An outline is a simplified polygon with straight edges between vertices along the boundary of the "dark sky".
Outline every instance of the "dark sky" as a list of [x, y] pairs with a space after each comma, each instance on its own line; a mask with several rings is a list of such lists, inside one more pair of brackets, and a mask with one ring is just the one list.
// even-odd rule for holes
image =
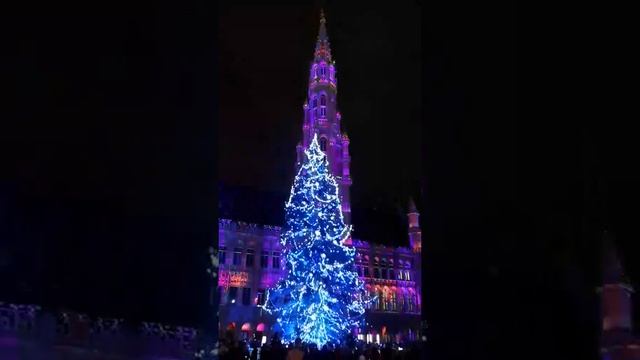
[[60, 3], [53, 8], [17, 9], [2, 20], [3, 32], [16, 34], [6, 42], [2, 74], [10, 88], [6, 97], [0, 132], [1, 171], [0, 186], [3, 212], [1, 252], [8, 252], [2, 269], [0, 297], [5, 301], [40, 304], [47, 309], [66, 307], [91, 314], [201, 326], [210, 315], [203, 310], [208, 289], [204, 271], [207, 249], [216, 240], [216, 85], [216, 10], [201, 4], [119, 4], [115, 2], [104, 6]]
[[[285, 193], [289, 191], [294, 176], [295, 146], [300, 141], [303, 115], [302, 106], [306, 96], [309, 66], [312, 59], [319, 23], [319, 3], [307, 1], [286, 3], [240, 2], [220, 6], [219, 38], [220, 42], [220, 74], [219, 167], [220, 181], [230, 185], [241, 185]], [[324, 4], [333, 57], [338, 69], [338, 105], [343, 117], [343, 127], [350, 135], [354, 201], [356, 205], [369, 198], [380, 199], [382, 206], [394, 209], [399, 205], [406, 207], [408, 197], [419, 194], [421, 118], [421, 16], [417, 2], [409, 1], [392, 6], [335, 1]], [[368, 202], [363, 208], [373, 206]]]
[[[599, 359], [598, 337], [601, 324], [598, 292], [602, 229], [614, 232], [632, 283], [638, 287], [638, 210], [640, 179], [635, 159], [640, 152], [631, 127], [616, 119], [628, 118], [627, 94], [616, 81], [629, 75], [624, 35], [626, 21], [616, 20], [617, 25], [593, 26], [593, 19], [603, 20], [619, 10], [583, 7], [580, 11], [560, 6], [527, 10], [514, 4], [484, 2], [464, 7], [452, 2], [431, 2], [424, 7], [424, 124], [423, 128], [425, 201], [424, 249], [425, 303], [431, 334], [430, 350], [436, 358]], [[636, 295], [635, 320], [637, 329], [639, 302]]]

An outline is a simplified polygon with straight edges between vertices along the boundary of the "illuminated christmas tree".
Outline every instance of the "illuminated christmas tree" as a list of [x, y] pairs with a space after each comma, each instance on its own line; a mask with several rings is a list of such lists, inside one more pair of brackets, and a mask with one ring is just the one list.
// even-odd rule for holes
[[353, 268], [355, 249], [344, 245], [344, 241], [350, 237], [351, 228], [344, 223], [338, 191], [338, 185], [330, 172], [327, 158], [319, 146], [316, 135], [306, 153], [306, 157], [295, 178], [289, 199], [285, 207], [285, 222], [280, 241], [283, 246], [287, 272], [285, 277], [272, 289], [268, 291], [264, 309], [277, 317], [276, 329], [282, 331], [282, 340], [287, 343], [299, 338], [303, 341], [321, 346], [327, 343], [339, 343], [350, 330], [361, 325], [366, 304], [369, 300], [364, 285]]

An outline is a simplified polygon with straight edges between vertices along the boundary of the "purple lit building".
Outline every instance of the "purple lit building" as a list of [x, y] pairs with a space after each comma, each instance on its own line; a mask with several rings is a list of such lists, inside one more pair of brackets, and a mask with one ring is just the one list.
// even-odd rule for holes
[[[259, 225], [224, 219], [219, 219], [219, 255], [220, 259], [219, 280], [220, 310], [219, 317], [222, 330], [232, 329], [239, 335], [247, 337], [270, 335], [274, 319], [259, 308], [263, 302], [266, 289], [272, 287], [284, 274], [284, 265], [281, 259], [280, 226]], [[366, 289], [378, 298], [366, 312], [366, 327], [357, 330], [361, 339], [372, 342], [382, 342], [390, 340], [412, 340], [417, 338], [420, 327], [421, 301], [421, 231], [419, 223], [419, 213], [413, 201], [409, 201], [407, 212], [407, 247], [392, 248], [370, 243], [362, 239], [348, 239], [346, 243], [357, 248], [355, 269], [366, 284]], [[326, 28], [324, 15], [321, 15], [319, 33], [310, 69], [307, 99], [303, 105], [304, 115], [302, 130], [302, 139], [297, 146], [297, 167], [301, 164], [304, 154], [314, 135], [318, 135], [321, 149], [326, 152], [332, 172], [338, 182], [345, 222], [351, 223], [350, 187], [352, 183], [350, 173], [349, 137], [341, 129], [341, 116], [337, 106], [337, 69], [332, 56]]]

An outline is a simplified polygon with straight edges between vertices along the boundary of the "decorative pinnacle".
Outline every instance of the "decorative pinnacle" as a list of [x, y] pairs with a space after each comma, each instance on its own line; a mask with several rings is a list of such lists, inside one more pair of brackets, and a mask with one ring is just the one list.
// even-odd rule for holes
[[327, 35], [325, 23], [326, 23], [326, 20], [323, 9], [321, 9], [320, 16], [320, 25], [318, 39], [322, 41], [324, 41], [328, 40]]
[[409, 200], [408, 209], [410, 214], [413, 213], [418, 213], [415, 203], [413, 199], [414, 198], [409, 198]]
[[624, 271], [617, 251], [615, 243], [611, 235], [606, 231], [604, 231], [603, 238], [603, 279], [605, 284], [612, 284], [626, 282]]

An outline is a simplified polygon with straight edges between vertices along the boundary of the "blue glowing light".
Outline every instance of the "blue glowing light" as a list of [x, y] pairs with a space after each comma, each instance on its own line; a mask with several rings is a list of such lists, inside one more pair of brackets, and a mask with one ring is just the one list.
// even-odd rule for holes
[[288, 201], [285, 206], [286, 221], [280, 240], [283, 246], [287, 272], [284, 278], [273, 288], [267, 292], [264, 309], [277, 317], [277, 330], [282, 331], [282, 340], [288, 344], [299, 337], [303, 342], [316, 343], [319, 347], [328, 343], [339, 343], [350, 330], [361, 325], [366, 305], [371, 301], [354, 268], [355, 249], [343, 244], [350, 237], [351, 227], [344, 224], [337, 183], [330, 173], [327, 157], [321, 150], [316, 135], [306, 153], [306, 157], [295, 178]]

